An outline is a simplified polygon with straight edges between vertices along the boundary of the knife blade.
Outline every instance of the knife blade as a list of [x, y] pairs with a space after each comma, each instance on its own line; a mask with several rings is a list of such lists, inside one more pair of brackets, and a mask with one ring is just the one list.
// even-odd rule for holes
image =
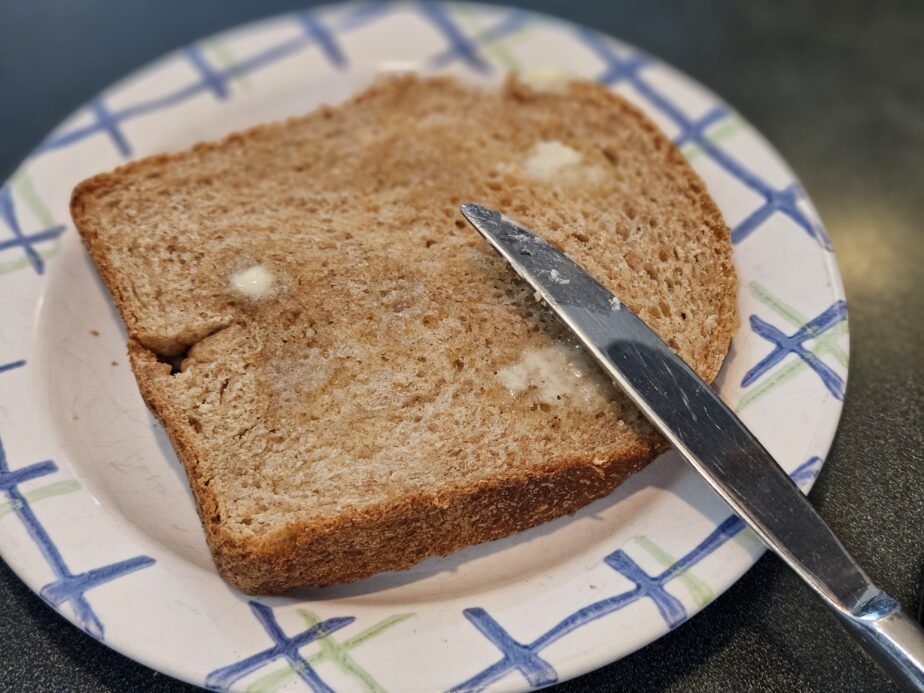
[[924, 633], [897, 602], [875, 586], [777, 462], [725, 403], [664, 341], [614, 295], [566, 255], [527, 228], [492, 209], [468, 202], [460, 210], [472, 225], [535, 290], [609, 376], [737, 514], [832, 608], [868, 653], [898, 683], [909, 690], [924, 690]]

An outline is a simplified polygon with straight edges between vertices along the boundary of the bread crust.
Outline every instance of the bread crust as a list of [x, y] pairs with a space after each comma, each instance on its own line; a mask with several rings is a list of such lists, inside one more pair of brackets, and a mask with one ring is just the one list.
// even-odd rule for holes
[[[649, 434], [600, 456], [572, 457], [483, 477], [474, 482], [443, 487], [431, 493], [407, 493], [399, 499], [347, 510], [327, 517], [295, 522], [258, 536], [241, 537], [229, 529], [220, 514], [220, 503], [200, 465], [202, 452], [186, 413], [172, 400], [163, 384], [172, 369], [163, 357], [179, 355], [205, 337], [233, 323], [234, 317], [216, 317], [182, 333], [166, 334], [148, 328], [132, 300], [132, 277], [113, 264], [110, 243], [91, 205], [136, 173], [160, 169], [199, 152], [242, 144], [316, 116], [311, 114], [282, 123], [259, 126], [183, 152], [146, 158], [86, 180], [75, 188], [71, 201], [72, 218], [127, 327], [129, 359], [144, 400], [164, 426], [187, 473], [206, 538], [219, 572], [230, 584], [249, 594], [277, 594], [297, 586], [319, 586], [356, 580], [382, 571], [408, 568], [429, 556], [449, 554], [466, 546], [497, 539], [572, 512], [606, 494], [669, 447], [659, 436]], [[682, 178], [690, 196], [696, 200], [706, 228], [726, 243], [728, 230], [706, 188], [673, 144], [638, 110], [619, 97], [596, 87], [579, 83], [571, 86], [572, 95], [639, 124], [666, 158], [672, 173]], [[724, 304], [717, 314], [715, 346], [696, 370], [709, 382], [717, 375], [736, 324], [735, 302], [736, 281], [732, 270], [716, 277]], [[409, 90], [418, 82], [414, 77], [380, 82], [346, 104], [363, 102], [385, 92]], [[516, 99], [543, 98], [510, 80], [504, 89]], [[434, 78], [434, 83], [452, 84], [448, 78]], [[332, 110], [325, 107], [318, 112], [323, 117]]]

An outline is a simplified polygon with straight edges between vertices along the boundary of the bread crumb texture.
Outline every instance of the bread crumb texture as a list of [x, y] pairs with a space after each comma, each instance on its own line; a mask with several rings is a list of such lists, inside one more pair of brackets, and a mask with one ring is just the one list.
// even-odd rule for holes
[[645, 320], [707, 380], [715, 378], [735, 327], [735, 277], [727, 228], [703, 184], [668, 140], [633, 106], [600, 86], [574, 79], [556, 91], [535, 91], [510, 78], [502, 89], [485, 91], [445, 78], [405, 77], [383, 80], [339, 107], [325, 107], [295, 120], [260, 127], [182, 152], [138, 161], [80, 183], [72, 197], [73, 218], [128, 328], [130, 360], [145, 399], [165, 426], [186, 469], [216, 564], [225, 579], [248, 593], [276, 593], [295, 586], [349, 581], [509, 534], [574, 510], [608, 492], [666, 446], [619, 391], [566, 348], [563, 328], [459, 214], [460, 202], [474, 201], [503, 210], [568, 253]]

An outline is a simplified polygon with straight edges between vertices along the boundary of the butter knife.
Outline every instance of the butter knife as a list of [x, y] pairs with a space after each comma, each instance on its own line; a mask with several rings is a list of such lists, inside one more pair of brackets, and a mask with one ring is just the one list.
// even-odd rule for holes
[[874, 585], [768, 451], [704, 381], [638, 317], [566, 255], [528, 229], [494, 210], [470, 203], [460, 209], [471, 224], [535, 290], [599, 364], [651, 422], [741, 518], [818, 594], [876, 663], [904, 690], [924, 692], [924, 632], [896, 601]]

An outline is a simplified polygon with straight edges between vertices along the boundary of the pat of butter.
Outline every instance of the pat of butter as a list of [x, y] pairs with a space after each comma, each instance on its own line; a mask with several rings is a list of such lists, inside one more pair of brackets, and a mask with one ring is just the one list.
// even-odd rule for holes
[[514, 395], [534, 390], [540, 402], [549, 405], [556, 405], [569, 402], [586, 412], [597, 411], [606, 405], [608, 390], [611, 386], [580, 348], [563, 343], [556, 343], [555, 345], [524, 351], [519, 361], [498, 370], [497, 377], [507, 390]]
[[275, 277], [271, 271], [261, 265], [257, 265], [238, 272], [233, 275], [231, 279], [232, 286], [239, 292], [251, 299], [258, 299], [264, 296], [273, 286]]
[[518, 74], [517, 78], [520, 82], [536, 92], [544, 92], [559, 93], [564, 91], [572, 79], [572, 75], [566, 71], [558, 68], [550, 67], [539, 67], [526, 70]]
[[532, 149], [524, 164], [524, 170], [527, 175], [533, 178], [549, 180], [564, 169], [578, 165], [581, 161], [582, 157], [579, 152], [557, 140], [538, 142]]

